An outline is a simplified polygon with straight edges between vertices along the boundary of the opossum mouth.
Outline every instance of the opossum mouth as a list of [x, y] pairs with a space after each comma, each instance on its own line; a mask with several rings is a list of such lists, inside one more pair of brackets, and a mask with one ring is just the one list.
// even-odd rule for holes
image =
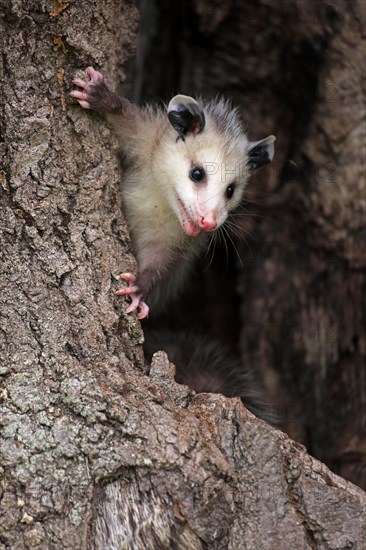
[[201, 231], [201, 228], [197, 224], [190, 216], [182, 200], [177, 196], [177, 200], [180, 210], [180, 221], [182, 228], [187, 235], [191, 237], [197, 237]]

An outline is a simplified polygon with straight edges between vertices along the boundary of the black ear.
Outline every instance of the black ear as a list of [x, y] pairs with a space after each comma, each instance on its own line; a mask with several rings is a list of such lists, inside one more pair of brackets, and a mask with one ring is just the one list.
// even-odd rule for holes
[[194, 135], [202, 132], [205, 126], [205, 116], [203, 111], [197, 102], [191, 97], [183, 95], [178, 95], [173, 97], [168, 106], [168, 117], [171, 124], [177, 132], [179, 137], [183, 139], [187, 135], [192, 134]]
[[274, 154], [274, 143], [277, 137], [271, 135], [266, 138], [262, 140], [255, 142], [249, 142], [247, 147], [248, 159], [248, 166], [250, 170], [254, 170], [272, 161]]

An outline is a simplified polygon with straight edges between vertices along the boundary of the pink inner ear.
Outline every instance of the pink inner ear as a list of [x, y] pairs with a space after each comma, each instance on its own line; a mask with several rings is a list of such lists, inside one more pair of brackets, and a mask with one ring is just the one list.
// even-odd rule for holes
[[190, 129], [187, 133], [187, 135], [191, 134], [195, 135], [201, 132], [203, 129], [201, 126], [201, 125], [198, 121], [194, 123], [193, 124]]
[[185, 136], [193, 135], [193, 136], [203, 131], [205, 124], [205, 115], [202, 109], [193, 98], [186, 96], [175, 96], [168, 105], [168, 117], [171, 124], [178, 134], [179, 138], [184, 140]]

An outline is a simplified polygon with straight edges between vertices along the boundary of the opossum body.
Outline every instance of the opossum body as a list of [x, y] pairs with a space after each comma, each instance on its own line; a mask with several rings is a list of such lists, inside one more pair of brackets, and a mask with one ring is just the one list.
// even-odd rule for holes
[[226, 348], [223, 344], [204, 335], [193, 333], [189, 331], [173, 331], [167, 330], [145, 330], [144, 350], [147, 361], [151, 361], [153, 353], [159, 350], [164, 350], [176, 367], [175, 381], [179, 383], [186, 385], [198, 393], [220, 393], [227, 397], [240, 397], [244, 405], [258, 417], [277, 427], [279, 423], [273, 407], [265, 398], [263, 388], [255, 373], [244, 366], [242, 361]]
[[103, 75], [89, 66], [87, 70], [89, 82], [79, 79], [72, 81], [80, 89], [70, 92], [83, 108], [103, 111], [116, 133], [126, 164], [122, 189], [125, 214], [138, 265], [138, 277], [130, 273], [124, 273], [120, 277], [129, 284], [117, 292], [118, 295], [130, 295], [132, 302], [126, 312], [138, 310], [138, 318], [145, 318], [150, 310], [143, 300], [147, 297], [151, 300], [153, 290], [164, 281], [164, 293], [172, 294], [177, 291], [192, 261], [202, 248], [211, 233], [224, 224], [229, 214], [239, 205], [250, 171], [273, 160], [275, 136], [253, 143], [248, 141], [236, 111], [225, 101], [198, 102], [191, 97], [179, 95], [170, 100], [167, 111], [149, 107], [141, 108], [112, 93], [104, 82]]

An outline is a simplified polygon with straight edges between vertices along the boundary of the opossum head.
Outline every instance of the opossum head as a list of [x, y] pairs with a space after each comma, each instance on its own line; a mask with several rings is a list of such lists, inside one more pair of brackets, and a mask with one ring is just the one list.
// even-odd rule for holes
[[195, 237], [202, 231], [211, 232], [219, 228], [226, 220], [230, 212], [238, 206], [242, 198], [247, 180], [251, 171], [271, 161], [274, 154], [274, 136], [270, 136], [258, 142], [249, 142], [247, 138], [236, 110], [231, 108], [228, 102], [221, 100], [215, 100], [205, 104], [200, 104], [191, 97], [179, 95], [174, 97], [168, 105], [168, 117], [172, 128], [163, 139], [158, 160], [160, 173], [159, 181], [164, 185], [169, 202], [177, 217], [183, 230], [188, 236]]

